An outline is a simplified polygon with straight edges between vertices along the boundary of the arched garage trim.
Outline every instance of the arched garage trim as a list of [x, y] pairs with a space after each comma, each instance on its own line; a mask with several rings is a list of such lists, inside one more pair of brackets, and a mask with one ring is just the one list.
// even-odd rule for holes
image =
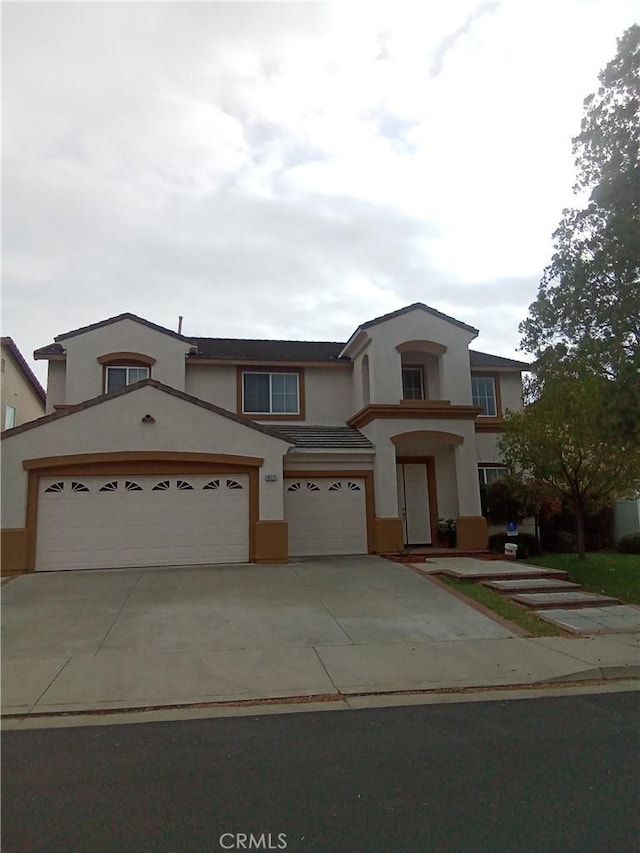
[[27, 540], [27, 572], [35, 569], [39, 485], [40, 477], [47, 476], [113, 475], [194, 474], [247, 474], [249, 479], [249, 560], [254, 561], [256, 549], [256, 529], [259, 518], [259, 469], [264, 462], [263, 458], [234, 455], [163, 451], [125, 451], [121, 452], [94, 453], [48, 457], [24, 460], [23, 465], [29, 475], [27, 498], [26, 520]]

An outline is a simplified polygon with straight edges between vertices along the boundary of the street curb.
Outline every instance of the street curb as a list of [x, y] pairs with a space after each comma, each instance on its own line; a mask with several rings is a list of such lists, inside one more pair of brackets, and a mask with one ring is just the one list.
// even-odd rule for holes
[[557, 689], [588, 684], [596, 686], [618, 681], [628, 682], [640, 679], [640, 664], [621, 664], [589, 668], [579, 672], [533, 682], [522, 682], [511, 684], [465, 686], [455, 685], [430, 689], [371, 691], [309, 695], [190, 703], [154, 704], [117, 708], [91, 708], [0, 714], [0, 725], [5, 722], [34, 720], [42, 722], [86, 717], [91, 719], [107, 721], [109, 717], [117, 716], [169, 712], [186, 712], [206, 709], [258, 713], [278, 708], [285, 712], [312, 710], [341, 710], [351, 702], [365, 699], [406, 698], [408, 704], [420, 697], [442, 697], [480, 695], [484, 693], [505, 693], [511, 691], [529, 691], [544, 688]]

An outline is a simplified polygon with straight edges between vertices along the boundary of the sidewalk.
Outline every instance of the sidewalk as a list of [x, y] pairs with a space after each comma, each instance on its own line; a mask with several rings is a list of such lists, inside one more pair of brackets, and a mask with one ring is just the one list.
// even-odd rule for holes
[[[374, 557], [349, 562], [235, 569], [207, 575], [203, 572], [122, 573], [80, 573], [86, 577], [19, 578], [9, 585], [3, 609], [11, 607], [20, 616], [20, 633], [9, 620], [10, 642], [3, 643], [2, 712], [10, 717], [206, 704], [314, 697], [323, 701], [368, 695], [533, 685], [640, 677], [640, 632], [576, 638], [520, 638], [409, 569]], [[202, 598], [209, 580], [215, 585], [209, 599]], [[204, 633], [214, 613], [216, 633]], [[220, 645], [233, 634], [234, 647]], [[242, 628], [245, 643], [236, 642]], [[60, 625], [68, 632], [63, 643]]]
[[2, 672], [3, 715], [23, 715], [270, 699], [301, 696], [334, 697], [407, 691], [427, 691], [640, 677], [640, 635], [620, 634], [605, 637], [571, 639], [551, 638], [402, 643], [281, 649], [259, 649], [124, 656], [113, 652], [62, 659], [5, 661]]

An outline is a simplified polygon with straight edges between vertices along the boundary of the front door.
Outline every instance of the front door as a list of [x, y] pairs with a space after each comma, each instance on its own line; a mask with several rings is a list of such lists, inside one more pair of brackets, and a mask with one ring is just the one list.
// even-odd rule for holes
[[432, 544], [430, 517], [427, 471], [426, 463], [397, 463], [397, 480], [399, 509], [403, 523], [405, 545], [425, 545]]

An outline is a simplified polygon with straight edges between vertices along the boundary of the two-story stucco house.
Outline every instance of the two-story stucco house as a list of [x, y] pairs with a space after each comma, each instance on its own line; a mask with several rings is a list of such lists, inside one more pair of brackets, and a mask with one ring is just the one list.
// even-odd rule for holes
[[437, 544], [438, 517], [456, 518], [459, 548], [480, 549], [487, 545], [487, 525], [481, 514], [479, 480], [491, 480], [501, 469], [496, 440], [504, 410], [521, 406], [521, 362], [471, 351], [469, 345], [479, 332], [472, 327], [419, 303], [359, 325], [347, 343], [191, 338], [127, 313], [58, 336], [53, 344], [37, 350], [34, 357], [48, 360], [47, 415], [3, 433], [3, 549], [6, 569], [18, 571], [256, 561], [275, 562], [298, 556], [394, 552], [408, 545]]

